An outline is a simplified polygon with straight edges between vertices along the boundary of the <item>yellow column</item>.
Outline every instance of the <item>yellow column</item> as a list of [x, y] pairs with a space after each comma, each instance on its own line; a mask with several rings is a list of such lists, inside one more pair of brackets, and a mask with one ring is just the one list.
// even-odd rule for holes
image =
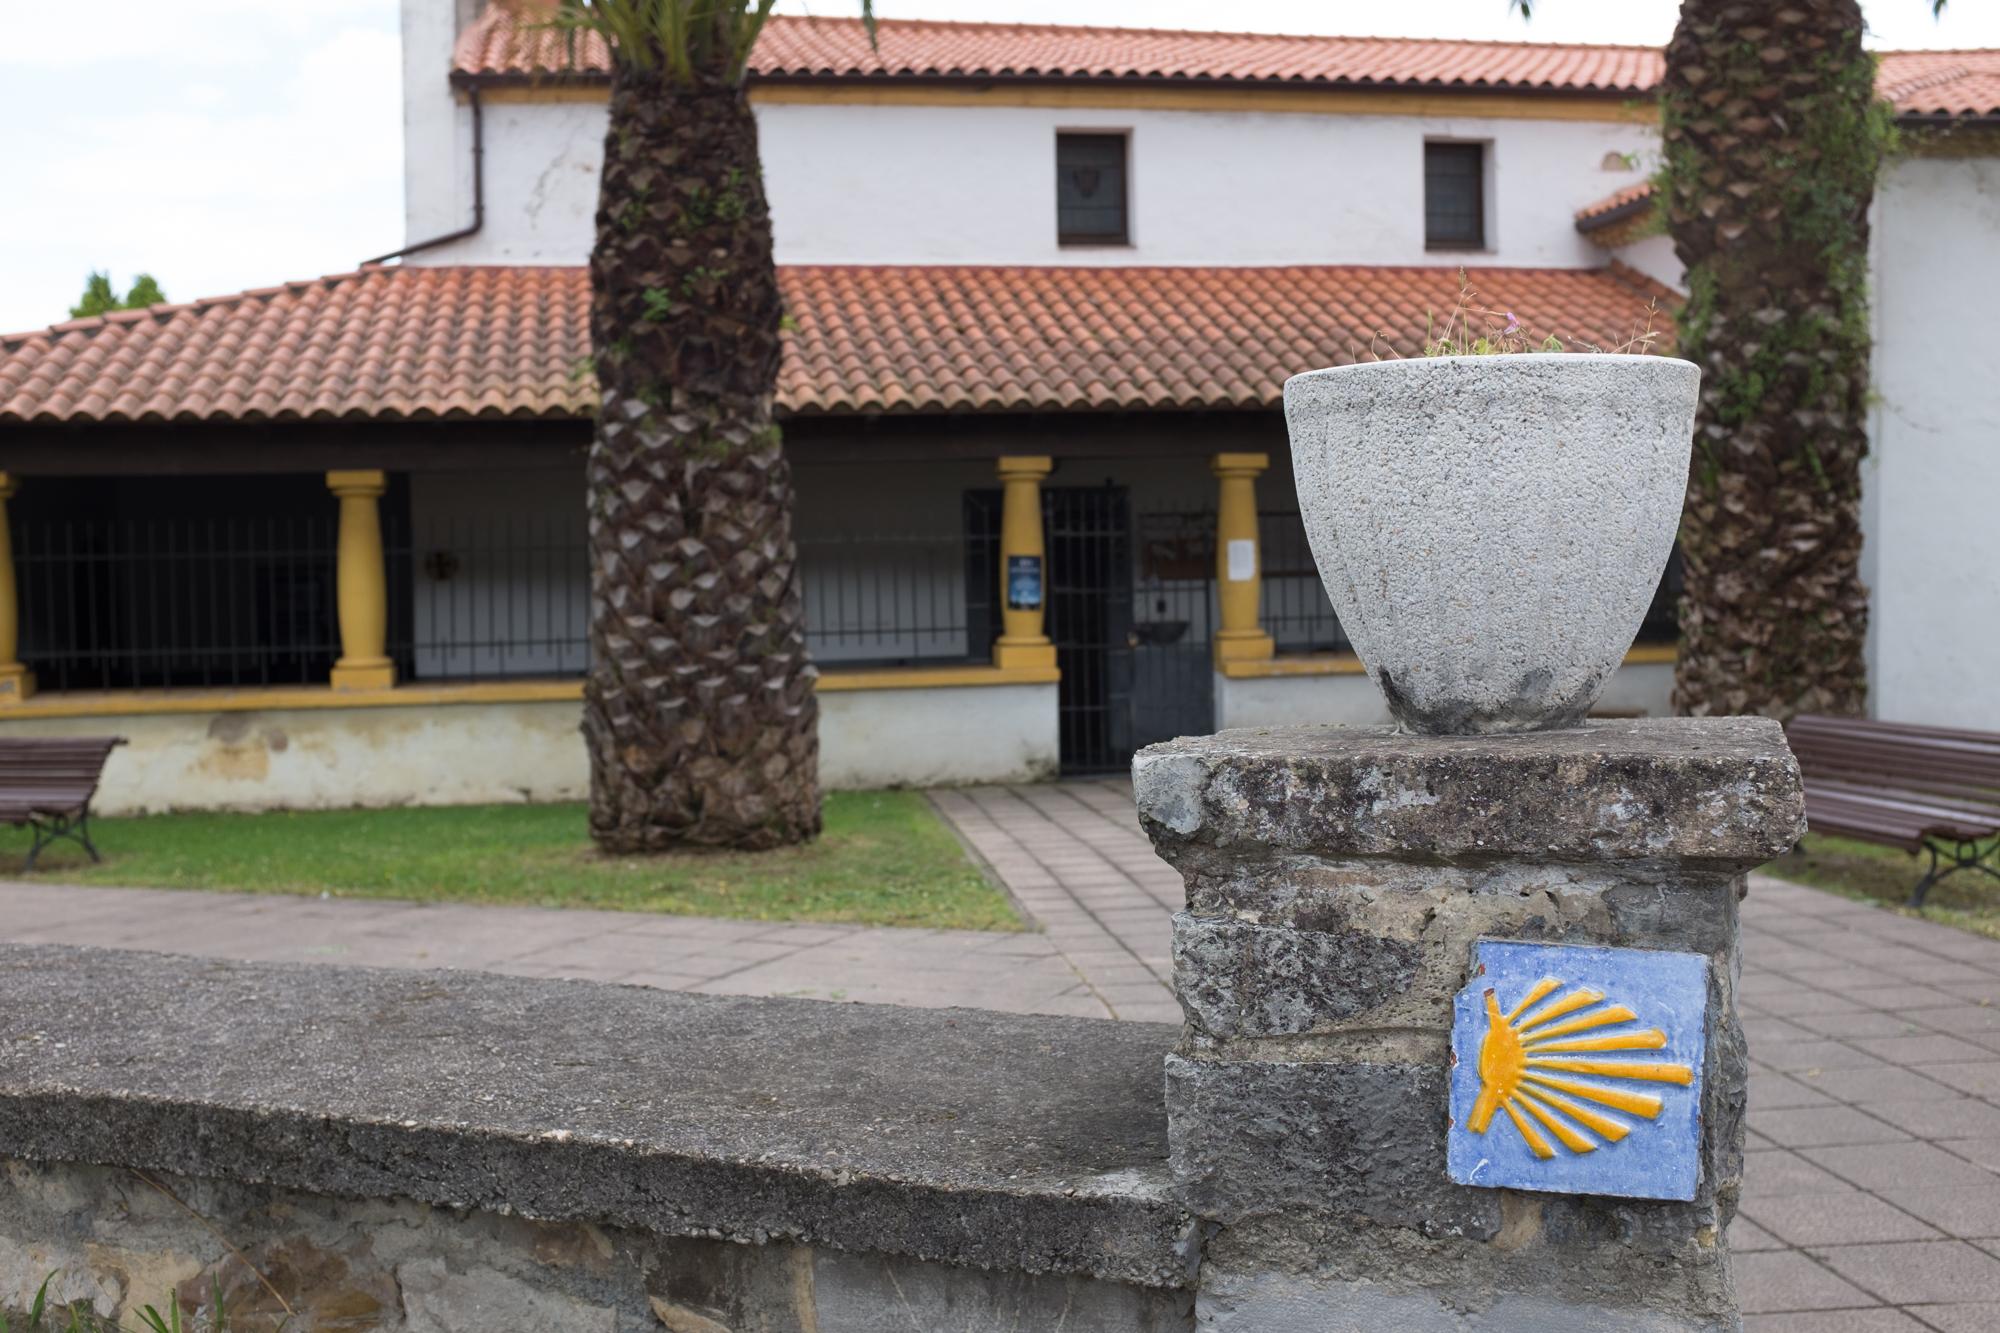
[[1213, 635], [1213, 656], [1217, 665], [1233, 661], [1268, 660], [1274, 656], [1274, 641], [1260, 624], [1261, 561], [1255, 487], [1255, 478], [1268, 467], [1268, 455], [1260, 453], [1224, 453], [1213, 456], [1212, 472], [1218, 479], [1217, 578], [1221, 625]]
[[18, 483], [11, 474], [0, 472], [0, 707], [21, 702], [34, 693], [35, 683], [33, 675], [18, 659], [18, 599], [6, 505], [18, 488]]
[[395, 685], [395, 668], [386, 654], [386, 575], [378, 503], [386, 488], [385, 474], [379, 470], [328, 471], [327, 485], [340, 502], [337, 560], [337, 602], [342, 651], [332, 670], [331, 683], [335, 690], [383, 689]]
[[1017, 456], [998, 459], [998, 474], [1003, 484], [1000, 589], [1004, 631], [994, 645], [994, 666], [1052, 668], [1056, 665], [1055, 647], [1044, 632], [1046, 577], [1040, 482], [1053, 468], [1049, 456]]

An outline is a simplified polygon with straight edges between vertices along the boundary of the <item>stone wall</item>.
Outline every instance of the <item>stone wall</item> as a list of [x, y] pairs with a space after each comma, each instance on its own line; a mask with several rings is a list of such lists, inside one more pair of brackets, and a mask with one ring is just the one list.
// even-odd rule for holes
[[[1799, 775], [1776, 724], [1760, 719], [1599, 723], [1568, 731], [1488, 738], [1407, 736], [1386, 728], [1304, 728], [1226, 733], [1147, 749], [1134, 765], [1140, 816], [1159, 851], [1186, 877], [1188, 909], [1174, 918], [1175, 987], [1188, 1021], [1167, 1068], [1170, 1164], [1184, 1204], [1210, 1225], [1199, 1281], [1199, 1327], [1219, 1333], [1548, 1328], [1695, 1332], [1739, 1326], [1724, 1237], [1741, 1182], [1747, 1061], [1734, 1003], [1740, 874], [1787, 849], [1804, 829]], [[1451, 1135], [1466, 1133], [1451, 1088], [1477, 1044], [1462, 1043], [1455, 1024], [1461, 995], [1479, 973], [1482, 940], [1578, 947], [1628, 977], [1666, 957], [1686, 959], [1705, 980], [1662, 1041], [1705, 1051], [1692, 1082], [1692, 1142], [1671, 1139], [1632, 1113], [1626, 1141], [1553, 1148], [1530, 1189], [1461, 1181], [1448, 1169]], [[1618, 1190], [1568, 1191], [1560, 1172], [1594, 1150], [1623, 1177]], [[1692, 1155], [1689, 1194], [1677, 1198], [1653, 1185], [1674, 1152]], [[1636, 979], [1610, 1000], [1631, 1000], [1650, 1023], [1663, 1021]]]
[[1077, 1276], [994, 1272], [796, 1243], [673, 1237], [583, 1222], [551, 1222], [395, 1199], [348, 1199], [246, 1183], [14, 1159], [0, 1173], [0, 1308], [21, 1311], [52, 1270], [51, 1302], [78, 1302], [132, 1324], [146, 1303], [164, 1310], [171, 1294], [189, 1310], [207, 1310], [217, 1283], [233, 1330], [267, 1333], [293, 1312], [287, 1333], [658, 1333], [858, 1333], [942, 1329], [975, 1333], [1062, 1328], [1178, 1333], [1191, 1325], [1191, 1295]]

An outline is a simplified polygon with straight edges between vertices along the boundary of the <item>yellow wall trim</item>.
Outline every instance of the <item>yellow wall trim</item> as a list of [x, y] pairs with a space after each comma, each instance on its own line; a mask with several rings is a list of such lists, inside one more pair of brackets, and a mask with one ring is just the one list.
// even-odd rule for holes
[[[758, 105], [957, 107], [1024, 107], [1342, 115], [1381, 115], [1453, 118], [1649, 123], [1657, 121], [1657, 110], [1650, 102], [1608, 97], [1505, 94], [1443, 94], [1435, 92], [1328, 88], [1065, 83], [968, 86], [818, 83], [798, 84], [752, 84], [751, 101]], [[484, 87], [481, 98], [488, 102], [606, 102], [608, 85], [554, 83]]]
[[1053, 666], [1001, 667], [984, 664], [969, 664], [964, 666], [893, 668], [876, 670], [824, 671], [817, 682], [820, 692], [833, 691], [969, 687], [1056, 683], [1060, 678], [1060, 671]]
[[[1307, 655], [1281, 655], [1270, 659], [1224, 662], [1218, 665], [1218, 673], [1229, 679], [1243, 679], [1300, 676], [1356, 675], [1365, 674], [1365, 668], [1357, 656], [1351, 653]], [[1625, 666], [1672, 664], [1677, 661], [1677, 647], [1672, 644], [1634, 645], [1622, 661]]]
[[[41, 693], [0, 709], [0, 723], [14, 719], [320, 709], [436, 706], [441, 705], [580, 701], [583, 688], [581, 679], [540, 679], [441, 685], [413, 684], [378, 690], [338, 690], [324, 686]], [[824, 672], [817, 681], [819, 691], [849, 691], [1055, 683], [1061, 674], [1054, 668], [1000, 668], [980, 663], [961, 666]]]

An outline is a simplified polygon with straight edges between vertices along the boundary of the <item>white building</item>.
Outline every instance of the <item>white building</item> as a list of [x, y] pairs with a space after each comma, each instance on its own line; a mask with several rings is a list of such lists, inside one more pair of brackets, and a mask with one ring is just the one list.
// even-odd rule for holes
[[[1120, 767], [1134, 746], [1180, 732], [1290, 719], [1369, 721], [1383, 715], [1314, 579], [1298, 528], [1277, 393], [1287, 373], [1384, 351], [1412, 352], [1469, 280], [1479, 302], [1570, 340], [1614, 346], [1649, 324], [1668, 336], [1679, 269], [1663, 236], [1645, 234], [1660, 58], [1654, 49], [886, 22], [873, 50], [851, 20], [777, 18], [759, 43], [751, 74], [783, 283], [793, 323], [779, 398], [796, 473], [807, 608], [822, 678], [826, 778], [835, 785], [976, 780]], [[109, 808], [562, 797], [585, 784], [576, 702], [587, 653], [581, 457], [590, 435], [586, 286], [608, 86], [603, 52], [520, 31], [476, 0], [404, 0], [407, 254], [357, 273], [0, 339], [0, 455], [15, 533], [23, 660], [42, 688], [0, 705], [0, 733], [117, 730], [133, 737], [106, 780]], [[1949, 127], [1888, 168], [1876, 215], [1877, 408], [1866, 484], [1875, 711], [1900, 720], [2000, 728], [1992, 504], [2000, 388], [1979, 372], [1980, 338], [1944, 336], [2000, 233], [2000, 51], [1888, 55], [1881, 86], [1906, 122]], [[1046, 618], [1057, 665], [992, 660], [1000, 608], [999, 470], [1033, 473], [1045, 457]], [[342, 643], [335, 622], [333, 482], [350, 521], [373, 509], [387, 533], [381, 645]], [[1218, 638], [1218, 479], [1255, 476], [1256, 500], [1221, 502], [1223, 536], [1260, 538], [1261, 629]], [[1665, 712], [1674, 632], [1666, 598], [1603, 707]]]

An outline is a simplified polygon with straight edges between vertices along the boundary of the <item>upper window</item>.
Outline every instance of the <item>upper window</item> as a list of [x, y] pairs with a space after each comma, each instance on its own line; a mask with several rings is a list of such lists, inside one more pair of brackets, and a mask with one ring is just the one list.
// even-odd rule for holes
[[1057, 137], [1057, 184], [1058, 238], [1060, 245], [1125, 244], [1129, 242], [1127, 191], [1127, 136], [1115, 133], [1059, 133]]
[[1425, 206], [1426, 246], [1439, 249], [1485, 249], [1485, 145], [1477, 143], [1425, 143]]

